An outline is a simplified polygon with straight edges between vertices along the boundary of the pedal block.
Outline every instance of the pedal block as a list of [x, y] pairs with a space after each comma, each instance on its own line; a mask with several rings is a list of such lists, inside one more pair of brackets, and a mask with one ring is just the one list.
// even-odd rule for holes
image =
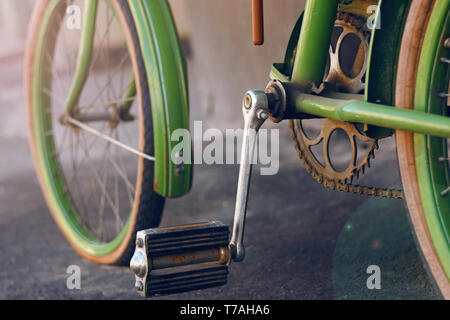
[[134, 255], [130, 263], [130, 267], [136, 276], [136, 291], [144, 297], [177, 293], [219, 286], [226, 284], [230, 260], [229, 243], [229, 228], [221, 222], [214, 221], [212, 222], [172, 227], [167, 227], [144, 230], [137, 233], [136, 248]]

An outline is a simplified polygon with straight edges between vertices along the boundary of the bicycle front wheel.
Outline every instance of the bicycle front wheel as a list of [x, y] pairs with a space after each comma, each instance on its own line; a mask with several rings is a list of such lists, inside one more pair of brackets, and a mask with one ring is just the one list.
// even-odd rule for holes
[[[153, 191], [153, 162], [131, 154], [123, 148], [79, 127], [61, 120], [70, 94], [79, 61], [79, 48], [81, 43], [83, 28], [77, 21], [90, 0], [42, 0], [36, 6], [31, 23], [25, 63], [25, 92], [29, 126], [30, 144], [39, 181], [48, 206], [57, 224], [74, 249], [83, 257], [97, 263], [127, 265], [133, 253], [136, 231], [159, 226], [165, 199]], [[98, 1], [95, 26], [88, 31], [94, 33], [88, 72], [81, 94], [77, 97], [74, 110], [71, 114], [78, 115], [77, 119], [94, 130], [140, 152], [150, 155], [154, 154], [154, 136], [148, 84], [143, 60], [135, 25], [127, 1]]]

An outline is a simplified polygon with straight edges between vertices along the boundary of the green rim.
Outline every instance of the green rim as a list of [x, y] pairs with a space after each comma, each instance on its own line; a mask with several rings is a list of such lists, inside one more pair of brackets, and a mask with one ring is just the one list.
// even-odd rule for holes
[[61, 229], [72, 244], [87, 254], [94, 256], [105, 256], [115, 251], [124, 240], [131, 225], [131, 213], [122, 230], [112, 241], [105, 243], [99, 242], [96, 238], [83, 224], [71, 199], [65, 194], [66, 184], [61, 166], [53, 156], [56, 148], [53, 137], [44, 134], [52, 129], [52, 119], [48, 116], [51, 106], [50, 98], [42, 92], [44, 87], [52, 78], [44, 69], [45, 54], [50, 46], [45, 37], [51, 27], [52, 19], [64, 3], [58, 0], [51, 0], [48, 4], [39, 27], [34, 57], [32, 62], [33, 74], [31, 82], [32, 115], [31, 117], [36, 154], [40, 173], [42, 187], [45, 193], [48, 204]]
[[[441, 192], [450, 186], [449, 161], [438, 161], [440, 157], [448, 158], [447, 139], [437, 138], [416, 134], [414, 140], [416, 165], [421, 198], [426, 220], [436, 252], [449, 280], [450, 278], [450, 194], [442, 196]], [[415, 99], [415, 109], [425, 112], [443, 115], [447, 114], [447, 100], [439, 97], [439, 93], [447, 93], [449, 82], [449, 64], [440, 61], [441, 57], [449, 58], [449, 50], [442, 45], [450, 33], [449, 24], [449, 0], [440, 0], [435, 2], [434, 8], [429, 23], [424, 41], [418, 70]]]

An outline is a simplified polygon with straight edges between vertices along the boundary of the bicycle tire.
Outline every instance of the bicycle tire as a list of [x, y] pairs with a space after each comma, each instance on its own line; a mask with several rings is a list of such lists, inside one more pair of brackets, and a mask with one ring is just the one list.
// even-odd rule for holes
[[[24, 80], [25, 96], [28, 121], [30, 146], [39, 182], [47, 204], [52, 215], [58, 226], [68, 241], [79, 255], [91, 261], [101, 264], [128, 265], [134, 251], [136, 231], [159, 226], [164, 206], [165, 199], [156, 193], [153, 188], [154, 163], [141, 158], [138, 159], [134, 199], [131, 211], [125, 225], [115, 238], [107, 242], [97, 239], [83, 224], [70, 196], [63, 189], [65, 181], [63, 175], [55, 178], [54, 174], [60, 170], [61, 165], [51, 156], [52, 138], [45, 135], [45, 131], [48, 127], [49, 120], [45, 110], [49, 108], [47, 99], [43, 95], [41, 86], [45, 76], [43, 70], [44, 57], [49, 51], [53, 45], [49, 39], [49, 31], [54, 24], [54, 10], [62, 10], [65, 2], [59, 2], [55, 0], [41, 0], [36, 6], [31, 20], [26, 50]], [[154, 151], [152, 112], [149, 87], [136, 27], [129, 7], [126, 1], [113, 0], [111, 1], [126, 40], [136, 85], [140, 127], [139, 132], [140, 147], [142, 152], [152, 155]]]
[[[431, 209], [427, 204], [435, 201], [432, 197], [440, 196], [436, 194], [430, 197], [423, 193], [427, 178], [423, 176], [424, 169], [420, 159], [430, 152], [429, 144], [417, 144], [417, 139], [438, 139], [397, 130], [396, 135], [397, 152], [400, 171], [411, 223], [414, 235], [427, 269], [441, 292], [444, 298], [450, 299], [450, 278], [448, 260], [449, 250], [444, 245], [440, 246], [438, 242], [445, 243], [445, 232], [446, 226], [444, 222], [438, 227], [444, 232], [436, 231], [436, 227], [431, 226], [441, 224], [435, 220], [440, 213]], [[440, 9], [437, 2], [432, 0], [413, 0], [404, 30], [399, 59], [396, 86], [396, 107], [408, 109], [418, 109], [421, 104], [418, 100], [418, 83], [422, 82], [422, 88], [426, 79], [419, 74], [423, 52], [432, 48], [424, 43], [430, 24], [433, 12]], [[425, 157], [428, 164], [438, 160], [431, 157]], [[427, 82], [426, 86], [431, 86]]]

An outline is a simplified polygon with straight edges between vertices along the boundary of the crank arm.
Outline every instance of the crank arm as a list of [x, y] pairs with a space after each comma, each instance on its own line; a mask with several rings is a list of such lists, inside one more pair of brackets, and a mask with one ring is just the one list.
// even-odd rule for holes
[[245, 124], [236, 201], [234, 221], [231, 241], [229, 241], [229, 228], [220, 222], [211, 222], [189, 225], [143, 230], [137, 233], [136, 249], [130, 264], [131, 268], [135, 275], [135, 286], [138, 293], [145, 297], [164, 294], [170, 294], [220, 286], [227, 284], [228, 268], [232, 260], [236, 262], [242, 261], [245, 256], [243, 241], [249, 189], [252, 170], [252, 160], [254, 153], [257, 134], [262, 125], [269, 117], [273, 118], [276, 114], [275, 109], [269, 109], [269, 100], [277, 102], [276, 95], [259, 91], [249, 91], [244, 98], [243, 109]]
[[269, 117], [270, 112], [269, 109], [268, 97], [264, 91], [248, 91], [244, 99], [243, 108], [243, 112], [245, 123], [242, 149], [235, 208], [234, 222], [231, 241], [229, 245], [233, 261], [238, 262], [242, 261], [245, 256], [245, 250], [243, 242], [246, 215], [252, 169], [252, 161], [254, 154], [257, 134], [262, 125]]

